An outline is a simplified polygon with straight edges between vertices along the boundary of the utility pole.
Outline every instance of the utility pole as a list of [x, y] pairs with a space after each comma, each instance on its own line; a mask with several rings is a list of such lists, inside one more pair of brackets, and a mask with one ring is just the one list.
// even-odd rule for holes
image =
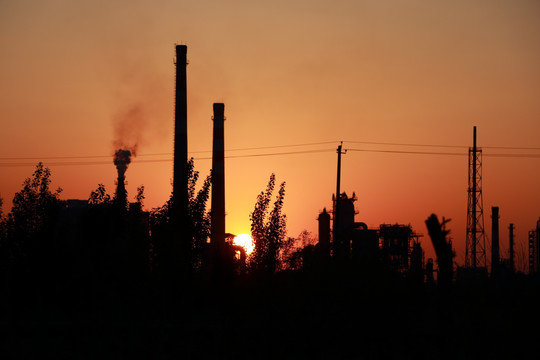
[[334, 205], [333, 231], [333, 245], [334, 255], [339, 257], [343, 255], [343, 248], [339, 229], [340, 225], [340, 193], [341, 171], [341, 155], [347, 153], [342, 151], [342, 141], [337, 150], [338, 157], [337, 160], [337, 174], [336, 191]]

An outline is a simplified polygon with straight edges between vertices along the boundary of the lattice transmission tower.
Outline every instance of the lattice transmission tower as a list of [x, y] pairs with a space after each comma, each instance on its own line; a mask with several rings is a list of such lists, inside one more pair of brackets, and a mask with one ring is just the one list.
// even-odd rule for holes
[[473, 147], [469, 149], [468, 197], [467, 226], [465, 266], [473, 269], [482, 268], [487, 268], [486, 261], [484, 222], [483, 210], [482, 187], [482, 152], [481, 148], [477, 148], [476, 141], [476, 125], [473, 129]]

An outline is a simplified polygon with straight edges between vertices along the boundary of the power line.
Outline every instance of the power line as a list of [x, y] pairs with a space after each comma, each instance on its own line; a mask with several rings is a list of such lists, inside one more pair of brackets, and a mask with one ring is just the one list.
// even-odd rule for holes
[[[303, 154], [314, 153], [329, 152], [333, 152], [336, 150], [334, 149], [319, 149], [317, 150], [294, 151], [290, 152], [269, 153], [257, 154], [235, 155], [224, 156], [226, 157], [224, 158], [241, 158], [258, 157], [271, 156], [290, 155]], [[204, 158], [194, 158], [194, 160], [203, 160], [212, 159], [211, 157], [208, 157]]]
[[362, 144], [371, 145], [375, 145], [396, 146], [421, 147], [428, 147], [449, 148], [468, 148], [467, 146], [455, 145], [446, 145], [428, 144], [424, 144], [402, 143], [380, 142], [358, 141], [344, 141], [344, 143]]
[[[366, 144], [371, 145], [399, 146], [420, 147], [427, 147], [450, 148], [463, 148], [467, 149], [471, 146], [465, 145], [451, 145], [429, 144], [407, 143], [378, 142], [360, 141], [343, 141], [347, 143]], [[479, 148], [488, 149], [493, 149], [516, 150], [535, 150], [540, 151], [540, 147], [524, 147], [502, 146], [483, 146]]]
[[[316, 153], [329, 152], [329, 153], [334, 151], [334, 149], [319, 149], [315, 150], [294, 151], [286, 152], [264, 153], [259, 154], [229, 155], [224, 157], [229, 159], [240, 158], [260, 157], [303, 154]], [[69, 166], [92, 165], [111, 165], [113, 161], [67, 161], [63, 162], [53, 162], [45, 164], [48, 166]], [[140, 159], [134, 158], [131, 163], [147, 163], [168, 162], [172, 162], [174, 158], [158, 159]], [[18, 162], [16, 163], [0, 163], [0, 167], [11, 167], [32, 166], [36, 163], [24, 162]], [[201, 158], [194, 157], [194, 160], [211, 160], [213, 157], [199, 157]]]
[[464, 153], [460, 153], [440, 152], [434, 152], [412, 151], [390, 150], [385, 150], [363, 149], [355, 149], [347, 148], [346, 151], [367, 152], [388, 153], [407, 154], [411, 154], [432, 155], [439, 155], [460, 156], [465, 156], [468, 154]]
[[[78, 156], [50, 156], [42, 157], [44, 156], [36, 157], [0, 157], [0, 160], [12, 161], [21, 160], [54, 160], [83, 159], [106, 158], [112, 158], [113, 154], [109, 155], [100, 155]], [[319, 142], [307, 143], [284, 145], [265, 146], [257, 147], [235, 148], [230, 149], [226, 149], [227, 152], [236, 151], [261, 150], [266, 149], [272, 149], [292, 147], [310, 146], [319, 145], [334, 144], [338, 141], [328, 141], [326, 142]], [[149, 153], [137, 154], [137, 157], [154, 156], [171, 156], [173, 155], [172, 151], [167, 153]], [[190, 151], [191, 154], [206, 153], [211, 153], [213, 150], [204, 150], [200, 151]]]
[[515, 158], [540, 158], [540, 154], [496, 154], [484, 153], [483, 156], [492, 157], [496, 157]]
[[[355, 149], [347, 148], [348, 151], [366, 152], [387, 153], [404, 154], [427, 155], [432, 155], [455, 156], [468, 156], [468, 153], [443, 152], [435, 152], [413, 151], [391, 150], [385, 150], [363, 149]], [[492, 154], [488, 153], [484, 153], [483, 156], [490, 157], [496, 157], [519, 158], [540, 158], [540, 154], [502, 154], [498, 153]]]
[[[281, 145], [268, 146], [256, 147], [238, 148], [226, 149], [227, 152], [236, 151], [260, 150], [267, 149], [272, 149], [283, 148], [294, 147], [309, 146], [320, 145], [335, 144], [339, 142], [337, 141], [329, 141], [325, 142], [303, 143], [299, 144]], [[204, 150], [206, 151], [193, 151], [190, 153], [210, 153], [213, 151], [209, 150]]]
[[[58, 156], [36, 157], [0, 157], [0, 161], [7, 161], [5, 162], [0, 162], [0, 167], [34, 166], [34, 163], [24, 162], [25, 161], [62, 160], [82, 160], [80, 161], [65, 161], [48, 163], [52, 166], [104, 165], [112, 163], [109, 161], [86, 161], [86, 159], [99, 159], [112, 158], [112, 155], [89, 155], [87, 156]], [[357, 149], [351, 148], [350, 151], [384, 153], [427, 155], [456, 156], [463, 156], [467, 153], [423, 151], [397, 150], [367, 149]], [[346, 143], [390, 146], [426, 147], [439, 148], [458, 148], [467, 149], [468, 146], [428, 144], [357, 141], [347, 140]], [[293, 144], [253, 147], [226, 149], [227, 152], [272, 149], [287, 148], [320, 145], [334, 144], [339, 143], [336, 141], [304, 143]], [[242, 158], [271, 156], [288, 155], [312, 153], [329, 151], [330, 150], [310, 150], [266, 153], [258, 154], [229, 155], [225, 158]], [[171, 156], [174, 154], [170, 153], [156, 153], [138, 154], [134, 161], [140, 163], [165, 162], [172, 161], [172, 158], [160, 159], [140, 159], [145, 157], [162, 156]], [[494, 154], [484, 153], [484, 156], [493, 157], [524, 158], [540, 158], [540, 154], [526, 153], [519, 154], [502, 153]], [[483, 149], [528, 150], [540, 150], [540, 148], [534, 147], [489, 146], [484, 146]], [[208, 151], [192, 151], [191, 154], [212, 153], [209, 149]], [[211, 159], [211, 157], [195, 157], [195, 160], [206, 160]]]
[[518, 147], [500, 146], [483, 146], [479, 148], [490, 149], [496, 149], [515, 150], [539, 150], [540, 152], [540, 148], [536, 147]]

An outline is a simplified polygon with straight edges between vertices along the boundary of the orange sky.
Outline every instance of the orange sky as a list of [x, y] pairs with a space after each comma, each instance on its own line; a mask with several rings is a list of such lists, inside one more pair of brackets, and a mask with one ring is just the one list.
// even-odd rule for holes
[[[322, 149], [327, 151], [292, 155], [230, 158], [226, 160], [226, 184], [227, 232], [249, 232], [249, 216], [258, 193], [264, 189], [271, 173], [287, 183], [285, 205], [290, 236], [297, 236], [304, 228], [316, 234], [318, 211], [330, 206], [335, 186], [337, 144], [344, 140], [344, 148], [444, 152], [463, 152], [463, 156], [423, 155], [350, 151], [343, 156], [342, 191], [357, 193], [357, 219], [375, 227], [382, 223], [410, 223], [417, 232], [424, 234], [424, 249], [433, 254], [423, 221], [433, 212], [452, 219], [450, 224], [459, 262], [463, 262], [467, 203], [467, 148], [472, 142], [472, 126], [478, 126], [478, 145], [484, 147], [483, 176], [485, 227], [491, 235], [490, 206], [500, 206], [502, 249], [507, 250], [508, 223], [515, 222], [518, 248], [526, 246], [527, 234], [540, 216], [540, 150], [521, 150], [538, 157], [498, 159], [487, 154], [518, 152], [487, 146], [540, 147], [540, 4], [536, 1], [336, 1], [298, 0], [258, 2], [244, 0], [224, 1], [45, 1], [0, 1], [0, 124], [0, 192], [7, 212], [13, 196], [40, 159], [53, 170], [53, 185], [64, 188], [62, 198], [86, 198], [99, 182], [114, 191], [115, 169], [111, 161], [116, 128], [125, 114], [136, 109], [140, 152], [126, 173], [129, 195], [133, 199], [137, 185], [145, 184], [147, 209], [164, 204], [171, 189], [172, 155], [149, 156], [173, 152], [174, 43], [188, 45], [188, 123], [190, 155], [200, 159], [210, 156], [212, 128], [212, 102], [225, 102], [225, 144], [230, 149], [331, 142], [326, 144], [244, 151], [227, 151], [227, 155], [245, 155]], [[370, 142], [456, 145], [462, 148], [407, 147], [360, 144], [353, 141]], [[67, 156], [105, 156], [91, 159], [72, 159], [77, 165], [56, 165]], [[211, 162], [203, 159], [195, 161], [202, 178], [208, 174]], [[79, 165], [87, 161], [106, 162], [98, 165]], [[159, 158], [163, 162], [141, 162]], [[13, 163], [32, 164], [17, 167]]]

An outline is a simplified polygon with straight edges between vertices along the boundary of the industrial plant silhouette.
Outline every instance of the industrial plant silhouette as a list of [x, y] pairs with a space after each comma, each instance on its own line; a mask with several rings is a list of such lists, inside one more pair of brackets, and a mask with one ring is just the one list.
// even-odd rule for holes
[[251, 254], [233, 242], [234, 235], [225, 233], [225, 104], [213, 103], [213, 150], [211, 174], [198, 185], [199, 176], [187, 151], [187, 116], [186, 45], [176, 45], [176, 73], [173, 190], [170, 199], [161, 207], [148, 212], [143, 209], [144, 187], [139, 187], [135, 202], [129, 202], [125, 184], [132, 153], [128, 147], [115, 149], [113, 162], [117, 170], [116, 188], [112, 197], [101, 184], [84, 200], [59, 200], [60, 190], [49, 189], [51, 173], [41, 162], [14, 198], [12, 211], [1, 218], [0, 234], [2, 353], [18, 358], [238, 358], [255, 359], [288, 358], [428, 359], [441, 358], [523, 358], [538, 356], [537, 344], [540, 292], [540, 219], [529, 234], [529, 274], [515, 271], [512, 230], [509, 259], [500, 258], [498, 206], [492, 208], [491, 254], [486, 254], [481, 193], [481, 151], [476, 144], [476, 126], [473, 130], [473, 146], [469, 151], [469, 199], [465, 266], [456, 266], [455, 255], [449, 235], [451, 221], [426, 212], [426, 227], [437, 258], [426, 260], [419, 233], [405, 224], [382, 224], [374, 229], [356, 220], [355, 195], [341, 191], [341, 156], [346, 152], [341, 143], [337, 148], [337, 181], [331, 209], [319, 212], [317, 241], [295, 248], [293, 238], [286, 238], [286, 219], [282, 209], [285, 198], [285, 182], [276, 187], [274, 173], [270, 177], [267, 188], [254, 198], [254, 209], [250, 216], [255, 249]]

